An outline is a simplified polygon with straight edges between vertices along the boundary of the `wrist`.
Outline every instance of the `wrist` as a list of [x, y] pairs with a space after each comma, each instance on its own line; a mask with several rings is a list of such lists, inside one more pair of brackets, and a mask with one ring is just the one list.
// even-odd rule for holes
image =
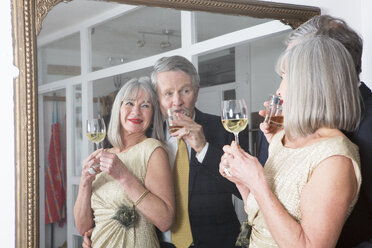
[[120, 184], [124, 186], [125, 187], [131, 187], [129, 186], [133, 185], [134, 181], [136, 180], [134, 176], [128, 171], [128, 173], [124, 173], [119, 179]]
[[196, 147], [195, 152], [198, 154], [200, 154], [206, 146], [207, 144], [207, 142], [203, 141], [205, 142], [200, 145], [201, 146]]
[[81, 177], [80, 186], [82, 188], [86, 189], [90, 189], [92, 187], [92, 183], [94, 180], [94, 178], [88, 177], [90, 178], [86, 177]]
[[92, 191], [92, 182], [90, 182], [87, 180], [83, 180], [80, 182], [79, 189], [79, 194], [86, 195], [91, 195]]
[[259, 176], [258, 180], [250, 185], [252, 187], [246, 186], [248, 187], [250, 191], [255, 197], [260, 195], [264, 192], [268, 190], [270, 190], [270, 188], [268, 184], [264, 175], [260, 177]]

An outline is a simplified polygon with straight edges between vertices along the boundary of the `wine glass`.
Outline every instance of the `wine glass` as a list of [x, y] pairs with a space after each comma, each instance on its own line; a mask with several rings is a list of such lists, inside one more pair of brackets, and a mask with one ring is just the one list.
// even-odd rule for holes
[[177, 119], [176, 118], [175, 116], [176, 112], [175, 111], [171, 109], [167, 109], [167, 119], [168, 129], [170, 133], [173, 133], [177, 131], [181, 128], [183, 127], [181, 126], [179, 126], [173, 125], [173, 120]]
[[177, 126], [173, 124], [173, 121], [177, 119], [176, 114], [181, 114], [187, 116], [189, 116], [188, 111], [185, 109], [174, 110], [172, 109], [167, 109], [167, 116], [166, 120], [168, 125], [168, 129], [170, 133], [173, 133], [177, 131], [182, 128], [184, 127], [182, 126]]
[[[103, 141], [106, 135], [106, 127], [103, 118], [94, 118], [92, 119], [88, 119], [87, 122], [87, 135], [88, 139], [96, 145], [95, 149], [99, 148], [99, 144]], [[99, 164], [93, 164], [88, 170], [88, 172], [92, 175], [93, 175], [97, 172], [93, 169], [100, 166]]]
[[96, 144], [96, 148], [99, 148], [99, 145], [101, 141], [103, 141], [106, 135], [106, 127], [103, 118], [93, 118], [87, 120], [87, 136], [90, 141]]
[[272, 95], [269, 95], [268, 104], [266, 108], [266, 114], [264, 122], [265, 122], [269, 124], [274, 125], [278, 127], [282, 127], [283, 125], [284, 119], [282, 111], [282, 101], [280, 97], [274, 94], [270, 94]]
[[239, 140], [238, 136], [241, 131], [245, 129], [248, 123], [248, 117], [247, 108], [244, 99], [239, 99], [241, 100], [226, 100], [222, 101], [221, 108], [221, 117], [222, 123], [225, 129], [235, 135], [235, 140], [238, 146], [239, 146]]

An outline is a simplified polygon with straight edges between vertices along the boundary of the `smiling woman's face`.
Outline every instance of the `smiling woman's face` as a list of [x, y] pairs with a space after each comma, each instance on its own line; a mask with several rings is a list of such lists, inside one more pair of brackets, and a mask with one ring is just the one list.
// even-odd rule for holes
[[131, 99], [123, 100], [120, 110], [120, 121], [122, 129], [125, 133], [129, 134], [136, 133], [143, 133], [143, 135], [150, 126], [153, 112], [152, 106], [144, 90], [140, 89], [135, 99]]

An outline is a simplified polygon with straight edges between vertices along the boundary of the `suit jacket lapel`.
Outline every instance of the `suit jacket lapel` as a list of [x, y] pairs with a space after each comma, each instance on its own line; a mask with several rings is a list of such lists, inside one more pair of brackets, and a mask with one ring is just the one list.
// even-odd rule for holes
[[[195, 184], [195, 180], [198, 174], [200, 167], [201, 166], [196, 157], [196, 153], [194, 149], [191, 149], [190, 163], [189, 182], [189, 203], [192, 196], [192, 192], [194, 188]], [[195, 122], [199, 124], [204, 125], [200, 122], [201, 120], [201, 116], [202, 114], [199, 110], [195, 109]]]
[[[362, 82], [360, 83], [359, 89], [361, 100], [361, 112], [362, 117], [361, 117], [363, 120], [365, 110], [365, 106], [364, 103], [368, 98], [372, 96], [372, 93], [370, 89]], [[355, 140], [356, 138], [359, 134], [359, 128], [358, 126], [357, 130], [350, 132], [343, 131], [343, 132], [349, 139], [355, 143]]]
[[361, 95], [363, 100], [365, 100], [372, 95], [372, 93], [370, 89], [362, 82], [361, 83], [361, 84], [359, 88]]
[[359, 85], [359, 90], [363, 101], [362, 101], [361, 105], [362, 111], [362, 117], [364, 114], [365, 109], [364, 102], [365, 101], [370, 97], [371, 97], [372, 93], [370, 89], [362, 82], [361, 83], [360, 87]]

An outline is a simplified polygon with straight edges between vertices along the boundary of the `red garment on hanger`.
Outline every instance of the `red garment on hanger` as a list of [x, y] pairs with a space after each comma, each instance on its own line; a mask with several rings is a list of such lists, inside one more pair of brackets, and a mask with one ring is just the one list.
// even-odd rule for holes
[[64, 207], [66, 200], [66, 192], [65, 187], [61, 153], [60, 145], [59, 126], [58, 122], [51, 125], [51, 135], [48, 158], [48, 165], [46, 169], [46, 174], [45, 187], [46, 191], [45, 204], [45, 224], [56, 222], [60, 222], [63, 226], [64, 216]]

